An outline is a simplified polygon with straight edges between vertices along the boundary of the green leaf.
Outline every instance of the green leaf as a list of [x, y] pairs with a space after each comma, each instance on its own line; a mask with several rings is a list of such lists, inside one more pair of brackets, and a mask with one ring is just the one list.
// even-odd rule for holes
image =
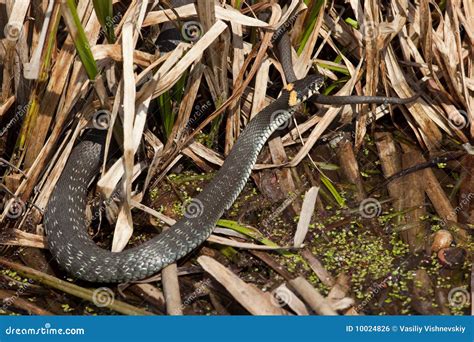
[[344, 21], [348, 24], [355, 29], [359, 29], [359, 25], [357, 21], [351, 18], [346, 18]]
[[[298, 55], [302, 52], [313, 31], [316, 24], [317, 18], [320, 11], [325, 1], [323, 0], [317, 0], [312, 7], [310, 14], [307, 20], [306, 30], [304, 31], [303, 36], [300, 42], [300, 45], [297, 51]], [[311, 1], [309, 0], [305, 0], [305, 5], [309, 6]]]
[[67, 0], [66, 4], [62, 3], [62, 9], [63, 17], [65, 21], [75, 45], [78, 54], [83, 64], [89, 78], [89, 79], [94, 80], [98, 73], [98, 69], [95, 61], [92, 54], [89, 43], [86, 36], [79, 17], [77, 11], [74, 0]]
[[108, 42], [112, 44], [115, 43], [114, 24], [113, 9], [112, 0], [93, 0], [93, 4], [95, 12], [99, 22], [100, 23], [105, 34]]
[[350, 74], [347, 68], [343, 66], [337, 66], [333, 64], [327, 64], [322, 62], [318, 62], [318, 66], [319, 66], [326, 69], [344, 74], [345, 75], [350, 75]]
[[319, 162], [315, 162], [319, 169], [324, 170], [334, 171], [339, 169], [340, 167], [338, 165], [329, 163]]
[[185, 72], [177, 82], [171, 90], [167, 91], [158, 97], [159, 110], [163, 124], [163, 131], [166, 137], [170, 135], [176, 120], [176, 113], [173, 113], [172, 106], [173, 100], [180, 104], [184, 95], [185, 86], [187, 78], [187, 72]]
[[334, 198], [337, 202], [340, 207], [345, 207], [345, 202], [344, 198], [340, 195], [334, 186], [329, 179], [325, 176], [321, 174], [321, 180], [323, 183], [333, 196]]

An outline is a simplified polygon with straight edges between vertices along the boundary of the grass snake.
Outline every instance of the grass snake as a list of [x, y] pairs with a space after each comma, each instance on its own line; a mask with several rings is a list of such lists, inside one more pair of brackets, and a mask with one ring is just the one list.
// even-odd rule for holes
[[50, 197], [45, 213], [45, 228], [48, 239], [49, 250], [61, 266], [74, 276], [91, 282], [124, 282], [146, 278], [179, 259], [204, 242], [211, 234], [219, 218], [233, 203], [247, 182], [258, 155], [269, 136], [282, 124], [291, 117], [294, 108], [315, 93], [322, 84], [323, 80], [321, 76], [311, 75], [286, 87], [277, 99], [255, 116], [246, 127], [230, 152], [221, 168], [198, 196], [189, 203], [184, 217], [158, 236], [138, 246], [117, 253], [103, 249], [96, 245], [87, 232], [87, 225], [85, 215], [88, 185], [99, 172], [105, 140], [105, 131], [93, 129], [87, 132], [80, 143], [74, 148]]
[[[49, 250], [60, 265], [70, 274], [81, 279], [93, 282], [124, 282], [143, 279], [156, 273], [166, 266], [178, 260], [203, 243], [211, 234], [217, 221], [233, 203], [247, 182], [258, 155], [266, 141], [277, 128], [290, 118], [298, 105], [314, 95], [317, 102], [335, 104], [372, 102], [405, 103], [411, 99], [356, 97], [330, 97], [316, 94], [323, 83], [323, 78], [318, 75], [310, 75], [303, 79], [295, 81], [283, 89], [279, 97], [255, 116], [249, 123], [239, 137], [221, 168], [198, 196], [189, 203], [184, 217], [178, 221], [169, 229], [152, 239], [136, 247], [119, 252], [113, 252], [98, 247], [87, 232], [86, 213], [88, 186], [99, 172], [105, 143], [106, 131], [94, 129], [89, 130], [84, 134], [81, 142], [74, 148], [52, 193], [45, 211], [44, 220]], [[287, 68], [291, 66], [291, 49], [280, 47], [289, 44], [289, 40], [286, 36], [278, 48], [278, 52]], [[296, 77], [290, 73], [286, 78], [291, 81]]]

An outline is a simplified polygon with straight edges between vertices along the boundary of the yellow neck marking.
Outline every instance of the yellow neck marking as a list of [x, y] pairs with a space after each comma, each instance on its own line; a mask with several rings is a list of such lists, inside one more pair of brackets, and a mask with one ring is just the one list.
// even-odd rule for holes
[[298, 104], [297, 93], [296, 89], [295, 91], [294, 88], [294, 84], [292, 83], [290, 83], [286, 85], [285, 89], [289, 92], [289, 97], [288, 104], [291, 108], [292, 107]]
[[292, 107], [297, 105], [298, 103], [297, 95], [297, 91], [293, 90], [291, 90], [289, 94], [289, 96], [288, 105]]

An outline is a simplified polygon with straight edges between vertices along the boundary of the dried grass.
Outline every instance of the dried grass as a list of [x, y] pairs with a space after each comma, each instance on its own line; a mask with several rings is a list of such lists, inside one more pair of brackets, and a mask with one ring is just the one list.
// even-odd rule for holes
[[[78, 14], [98, 67], [104, 71], [104, 77], [94, 84], [89, 80], [73, 44], [73, 18], [67, 20], [68, 34], [65, 39], [55, 40], [67, 33], [60, 24], [62, 1], [43, 7], [43, 22], [35, 22], [27, 20], [34, 12], [27, 1], [15, 1], [13, 7], [7, 9], [3, 0], [0, 7], [8, 15], [0, 14], [5, 34], [0, 37], [0, 64], [2, 86], [0, 96], [0, 127], [8, 124], [16, 107], [28, 104], [21, 126], [6, 132], [15, 146], [7, 152], [12, 163], [26, 171], [14, 193], [25, 205], [24, 217], [13, 222], [7, 219], [12, 202], [6, 203], [0, 219], [16, 229], [24, 226], [27, 217], [33, 217], [34, 226], [41, 227], [40, 215], [57, 180], [80, 133], [100, 107], [110, 110], [109, 122], [121, 128], [120, 132], [109, 130], [107, 150], [113, 134], [123, 145], [123, 153], [112, 166], [104, 170], [97, 189], [108, 199], [122, 178], [124, 199], [120, 206], [113, 244], [113, 251], [123, 250], [133, 233], [132, 209], [136, 208], [169, 224], [174, 221], [142, 203], [147, 194], [185, 155], [207, 171], [221, 164], [237, 138], [242, 126], [273, 99], [267, 95], [273, 69], [282, 74], [281, 66], [270, 51], [271, 31], [283, 23], [291, 12], [283, 10], [274, 2], [239, 11], [228, 5], [216, 4], [212, 15], [197, 11], [194, 5], [187, 5], [175, 10], [154, 8], [145, 2], [135, 2], [129, 7], [117, 0], [114, 5], [124, 13], [114, 24], [117, 42], [111, 45], [103, 37], [101, 26], [90, 1], [79, 0]], [[382, 95], [404, 97], [420, 94], [416, 102], [399, 108], [409, 129], [401, 134], [414, 135], [420, 148], [434, 153], [442, 149], [442, 141], [447, 138], [460, 145], [471, 141], [474, 134], [474, 3], [470, 1], [447, 1], [444, 8], [426, 0], [415, 1], [397, 0], [384, 7], [380, 1], [351, 1], [343, 5], [322, 1], [325, 9], [315, 17], [314, 30], [306, 32], [309, 14], [317, 5], [317, 1], [309, 2], [307, 7], [296, 0], [292, 0], [289, 7], [303, 13], [302, 19], [296, 21], [292, 37], [296, 76], [303, 77], [314, 67], [334, 82], [341, 82], [335, 95]], [[310, 153], [320, 138], [339, 117], [347, 121], [355, 121], [355, 148], [360, 148], [369, 129], [371, 111], [376, 110], [378, 119], [388, 112], [398, 122], [394, 108], [385, 109], [358, 105], [356, 118], [352, 106], [324, 107], [281, 138], [271, 143], [272, 161], [256, 165], [255, 169], [298, 166]], [[174, 51], [160, 56], [143, 51], [147, 37], [142, 33], [155, 31], [160, 24], [177, 19], [176, 12], [181, 20], [199, 15], [199, 20], [209, 25], [198, 41], [180, 44]], [[244, 283], [230, 271], [209, 257], [197, 259], [250, 313], [285, 314], [285, 310], [271, 305], [269, 296], [251, 285]], [[146, 126], [150, 119], [149, 107], [153, 100], [173, 88], [186, 73], [188, 80], [168, 142]], [[216, 119], [226, 114], [226, 121], [219, 132], [226, 136], [223, 155], [192, 139]], [[209, 89], [215, 111], [189, 132], [188, 124], [199, 90], [204, 87]], [[209, 241], [233, 247], [270, 250], [280, 248], [258, 245], [230, 237], [212, 236]], [[39, 229], [36, 233], [20, 233], [3, 244], [43, 247]], [[295, 240], [299, 247], [305, 238], [316, 198], [314, 193]], [[314, 298], [306, 301], [317, 311], [334, 314], [332, 304], [325, 299], [315, 304]], [[270, 8], [272, 15], [268, 22], [258, 19], [254, 13], [264, 7]], [[142, 146], [148, 149], [151, 164], [147, 169], [138, 157]], [[446, 216], [452, 209], [445, 197], [439, 210]], [[309, 285], [300, 279], [296, 283], [311, 297]], [[287, 146], [297, 146], [298, 150], [289, 159], [285, 151]], [[146, 179], [144, 186], [136, 187], [135, 181], [142, 173]], [[257, 39], [251, 43], [245, 35], [257, 29]], [[294, 311], [300, 314], [308, 314], [298, 301]], [[346, 20], [349, 12], [353, 13], [357, 26]], [[206, 66], [205, 56], [211, 51], [211, 65]], [[298, 47], [304, 33], [308, 39]]]

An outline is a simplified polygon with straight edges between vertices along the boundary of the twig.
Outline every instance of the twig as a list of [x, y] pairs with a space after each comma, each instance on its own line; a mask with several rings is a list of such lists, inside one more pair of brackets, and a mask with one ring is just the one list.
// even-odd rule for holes
[[14, 292], [2, 290], [0, 288], [0, 299], [2, 299], [4, 306], [13, 306], [17, 308], [28, 312], [32, 314], [39, 315], [52, 315], [54, 314], [39, 307], [32, 303], [17, 296]]
[[318, 290], [313, 287], [307, 280], [301, 277], [297, 277], [297, 278], [290, 280], [289, 283], [302, 297], [307, 304], [317, 313], [321, 315], [337, 315], [337, 313], [332, 309], [330, 305], [324, 297], [320, 294]]
[[[0, 258], [0, 264], [8, 268], [14, 269], [23, 276], [31, 279], [43, 284], [77, 297], [94, 303], [96, 294], [95, 291], [84, 288], [67, 282], [39, 271], [33, 269], [7, 260], [8, 259]], [[152, 313], [115, 299], [112, 299], [109, 304], [104, 306], [110, 309], [126, 315], [152, 315]]]

